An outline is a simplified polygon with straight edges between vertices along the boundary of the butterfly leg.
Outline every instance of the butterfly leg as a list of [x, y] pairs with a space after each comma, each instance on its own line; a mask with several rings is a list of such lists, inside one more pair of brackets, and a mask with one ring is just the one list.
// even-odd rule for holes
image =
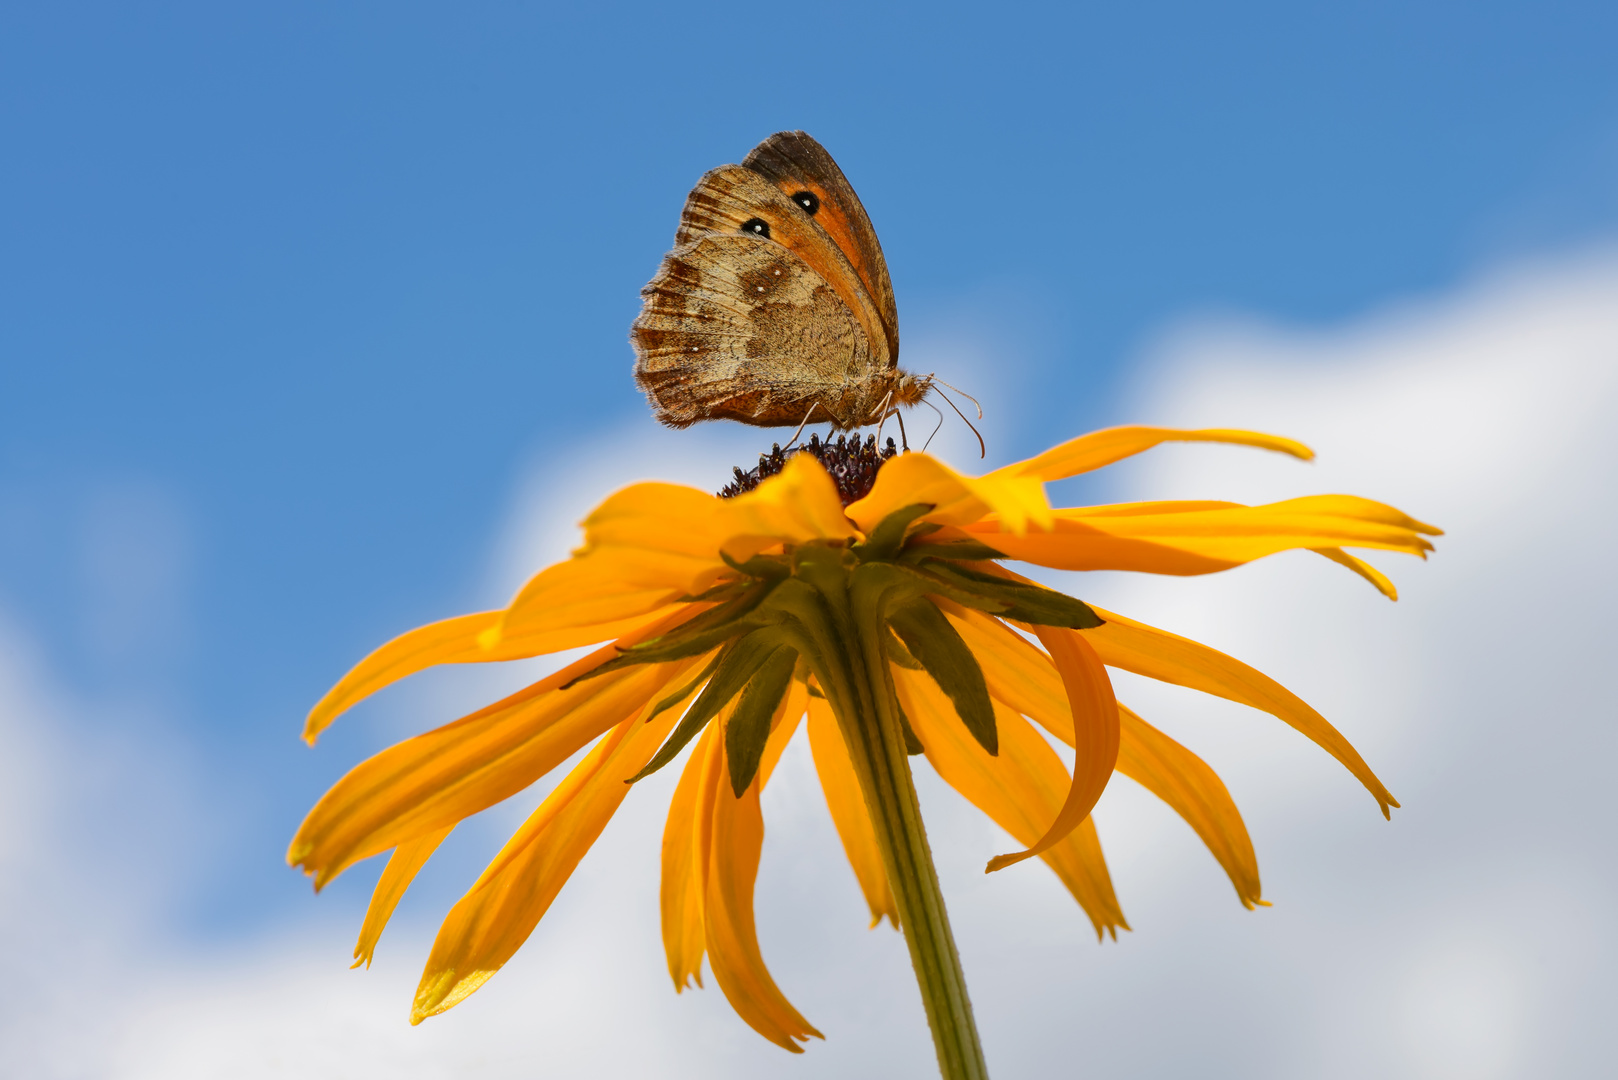
[[878, 428], [876, 434], [876, 439], [879, 446], [881, 445], [882, 428], [890, 411], [896, 414], [896, 409], [890, 410], [889, 406], [893, 398], [894, 389], [890, 386], [889, 391], [876, 411], [879, 418]]
[[821, 402], [817, 401], [812, 403], [808, 413], [804, 417], [803, 421], [799, 424], [786, 448], [790, 449], [796, 442], [802, 431]]

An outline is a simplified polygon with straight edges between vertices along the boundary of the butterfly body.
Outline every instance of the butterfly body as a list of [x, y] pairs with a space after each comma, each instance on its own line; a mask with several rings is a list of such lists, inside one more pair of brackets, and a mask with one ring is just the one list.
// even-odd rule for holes
[[931, 383], [897, 368], [898, 333], [891, 286], [876, 235], [850, 184], [823, 148], [803, 132], [782, 132], [762, 142], [743, 163], [710, 170], [693, 189], [682, 212], [676, 244], [642, 294], [645, 306], [632, 327], [637, 382], [647, 393], [659, 421], [679, 428], [706, 419], [730, 419], [760, 426], [800, 425], [810, 419], [844, 430], [875, 423], [898, 406], [918, 403]]

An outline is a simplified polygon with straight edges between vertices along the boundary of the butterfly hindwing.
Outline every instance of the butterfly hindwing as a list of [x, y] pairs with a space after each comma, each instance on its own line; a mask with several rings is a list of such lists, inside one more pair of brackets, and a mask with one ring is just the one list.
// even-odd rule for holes
[[638, 357], [636, 381], [647, 393], [659, 421], [680, 428], [701, 420], [725, 418], [767, 427], [800, 423], [814, 404], [844, 426], [854, 426], [872, 406], [867, 401], [873, 345], [855, 314], [815, 269], [786, 246], [758, 236], [714, 232], [701, 234], [666, 257], [656, 277], [641, 291], [646, 305], [631, 330]]

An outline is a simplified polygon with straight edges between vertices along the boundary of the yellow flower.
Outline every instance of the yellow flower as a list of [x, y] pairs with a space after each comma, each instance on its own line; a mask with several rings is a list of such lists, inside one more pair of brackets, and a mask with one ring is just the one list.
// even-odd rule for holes
[[[601, 649], [502, 701], [379, 753], [344, 776], [308, 814], [287, 855], [321, 886], [354, 863], [392, 849], [359, 935], [355, 964], [369, 961], [386, 921], [416, 873], [459, 821], [518, 793], [593, 741], [595, 746], [549, 794], [444, 920], [411, 1010], [412, 1023], [456, 1005], [497, 971], [522, 944], [636, 781], [695, 742], [673, 795], [662, 845], [661, 928], [675, 989], [700, 981], [703, 956], [735, 1011], [760, 1034], [791, 1051], [816, 1032], [775, 985], [758, 950], [751, 903], [764, 832], [758, 798], [788, 740], [803, 723], [828, 806], [871, 913], [922, 939], [935, 897], [904, 882], [932, 874], [923, 839], [907, 856], [903, 838], [922, 836], [912, 793], [882, 794], [884, 767], [909, 791], [905, 751], [922, 754], [941, 776], [1026, 847], [990, 861], [991, 871], [1037, 855], [1059, 876], [1101, 935], [1126, 927], [1089, 814], [1115, 769], [1138, 781], [1181, 814], [1221, 864], [1244, 905], [1262, 904], [1256, 858], [1241, 818], [1223, 783], [1200, 758], [1115, 701], [1108, 666], [1200, 690], [1272, 713], [1335, 756], [1387, 811], [1397, 803], [1346, 739], [1315, 710], [1266, 676], [1206, 646], [1079, 602], [1000, 567], [1004, 558], [1067, 570], [1121, 569], [1181, 575], [1215, 572], [1287, 549], [1307, 548], [1359, 573], [1392, 598], [1392, 583], [1343, 548], [1374, 548], [1424, 555], [1438, 531], [1376, 501], [1323, 495], [1254, 507], [1222, 502], [1164, 502], [1052, 509], [1043, 486], [1170, 441], [1233, 442], [1310, 458], [1310, 450], [1289, 440], [1242, 431], [1123, 427], [1086, 435], [976, 479], [918, 452], [886, 460], [868, 492], [845, 506], [833, 479], [813, 456], [800, 453], [751, 491], [728, 500], [672, 484], [639, 483], [611, 495], [584, 521], [584, 543], [570, 558], [537, 574], [505, 609], [456, 617], [403, 634], [360, 662], [311, 711], [304, 733], [310, 743], [346, 708], [386, 685], [435, 664], [513, 660], [608, 641]], [[1075, 749], [1071, 774], [1039, 729]], [[911, 942], [920, 977], [929, 945]], [[897, 764], [883, 757], [884, 738], [897, 747]]]

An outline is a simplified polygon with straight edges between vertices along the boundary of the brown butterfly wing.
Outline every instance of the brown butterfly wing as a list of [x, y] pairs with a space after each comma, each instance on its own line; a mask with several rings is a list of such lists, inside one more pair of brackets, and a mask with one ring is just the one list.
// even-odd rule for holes
[[873, 347], [871, 376], [892, 366], [888, 352], [886, 329], [866, 287], [848, 257], [812, 216], [761, 174], [741, 166], [726, 165], [706, 173], [687, 198], [676, 237], [676, 247], [684, 246], [709, 233], [740, 234], [749, 223], [763, 222], [768, 238], [794, 252], [825, 280], [860, 321]]
[[645, 308], [632, 326], [637, 383], [647, 393], [658, 421], [679, 428], [706, 419], [730, 419], [761, 426], [796, 425], [816, 403], [841, 427], [862, 423], [873, 407], [872, 344], [858, 318], [821, 275], [789, 248], [760, 236], [715, 232], [702, 234], [667, 256], [655, 278], [642, 291]]
[[763, 176], [789, 197], [800, 191], [813, 192], [820, 204], [814, 218], [816, 224], [827, 232], [852, 265], [877, 310], [887, 342], [888, 364], [897, 364], [899, 345], [896, 305], [886, 264], [874, 228], [855, 191], [829, 153], [814, 139], [803, 131], [778, 132], [757, 145], [744, 159], [743, 166]]

